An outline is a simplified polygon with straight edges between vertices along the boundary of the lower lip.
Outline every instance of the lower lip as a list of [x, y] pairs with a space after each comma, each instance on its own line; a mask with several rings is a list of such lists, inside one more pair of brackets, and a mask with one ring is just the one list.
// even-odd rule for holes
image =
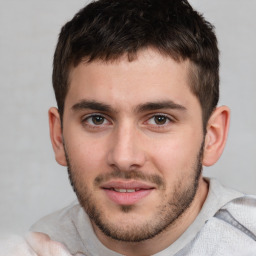
[[111, 201], [112, 201], [120, 205], [132, 205], [136, 203], [147, 196], [151, 193], [153, 189], [141, 190], [139, 190], [135, 192], [130, 192], [123, 193], [117, 192], [113, 190], [104, 189], [104, 190]]

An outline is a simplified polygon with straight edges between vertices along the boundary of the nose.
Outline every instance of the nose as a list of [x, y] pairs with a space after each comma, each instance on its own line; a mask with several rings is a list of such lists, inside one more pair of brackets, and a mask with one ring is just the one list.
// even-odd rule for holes
[[122, 171], [129, 171], [134, 170], [143, 166], [146, 160], [146, 156], [144, 148], [142, 141], [142, 134], [133, 126], [129, 124], [121, 125], [115, 129], [112, 135], [110, 146], [110, 151], [109, 149], [107, 160], [109, 165]]

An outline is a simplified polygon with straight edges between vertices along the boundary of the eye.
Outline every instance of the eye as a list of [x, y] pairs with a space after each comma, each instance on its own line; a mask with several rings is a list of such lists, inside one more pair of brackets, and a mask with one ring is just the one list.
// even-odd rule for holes
[[95, 116], [90, 117], [89, 120], [95, 125], [102, 125], [104, 123], [105, 119], [104, 117], [95, 115]]
[[97, 126], [108, 125], [110, 122], [103, 116], [98, 114], [94, 114], [89, 116], [88, 116], [83, 119], [83, 123], [84, 123], [89, 126]]
[[171, 123], [171, 119], [165, 115], [159, 114], [160, 115], [155, 115], [148, 120], [148, 124], [153, 125], [163, 126], [169, 123], [170, 121]]

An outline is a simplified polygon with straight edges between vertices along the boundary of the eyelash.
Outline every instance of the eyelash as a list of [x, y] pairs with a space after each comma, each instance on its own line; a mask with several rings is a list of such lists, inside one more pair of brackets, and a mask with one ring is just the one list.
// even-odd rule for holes
[[[90, 114], [84, 117], [83, 116], [82, 123], [85, 125], [89, 127], [94, 129], [95, 127], [95, 129], [99, 128], [103, 126], [106, 126], [106, 124], [98, 124], [100, 125], [94, 124], [90, 124], [88, 120], [93, 118], [95, 117], [99, 117], [103, 119], [103, 122], [108, 121], [110, 123], [111, 123], [107, 117], [99, 113], [92, 113], [94, 114]], [[91, 122], [93, 122], [92, 120]], [[108, 123], [107, 125], [109, 125]]]
[[[169, 125], [169, 124], [174, 122], [174, 119], [172, 118], [168, 115], [161, 113], [157, 113], [153, 115], [152, 115], [147, 119], [146, 123], [147, 123], [156, 129], [160, 129], [167, 128], [165, 127]], [[149, 122], [150, 120], [154, 120], [154, 123], [155, 121], [154, 119], [157, 117], [165, 118], [165, 120], [164, 124], [149, 124]]]
[[[91, 129], [99, 129], [101, 128], [112, 124], [112, 121], [109, 121], [110, 118], [109, 118], [104, 115], [100, 113], [95, 113], [87, 115], [82, 119], [83, 126], [84, 125], [88, 127]], [[142, 123], [148, 125], [153, 129], [162, 129], [166, 128], [169, 124], [174, 122], [175, 120], [168, 115], [161, 113], [155, 113], [157, 114], [150, 115], [145, 122]], [[149, 124], [150, 120], [155, 120], [153, 119], [157, 117], [165, 118], [166, 122], [165, 120], [164, 124]], [[93, 121], [91, 120], [91, 124], [88, 120], [89, 120], [95, 117], [98, 117], [103, 119], [103, 123], [101, 124], [93, 124]], [[106, 122], [108, 122], [108, 124], [103, 124]]]

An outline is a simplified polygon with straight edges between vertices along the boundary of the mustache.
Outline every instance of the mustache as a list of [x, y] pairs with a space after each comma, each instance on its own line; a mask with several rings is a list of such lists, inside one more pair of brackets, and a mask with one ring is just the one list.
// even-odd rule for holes
[[158, 188], [160, 188], [164, 189], [166, 186], [166, 185], [162, 177], [158, 175], [154, 174], [146, 174], [140, 171], [136, 170], [128, 171], [115, 170], [110, 173], [102, 174], [99, 175], [95, 178], [94, 183], [95, 186], [99, 186], [103, 183], [107, 182], [114, 178], [118, 179], [116, 178], [127, 180], [136, 180], [148, 182], [155, 184]]

